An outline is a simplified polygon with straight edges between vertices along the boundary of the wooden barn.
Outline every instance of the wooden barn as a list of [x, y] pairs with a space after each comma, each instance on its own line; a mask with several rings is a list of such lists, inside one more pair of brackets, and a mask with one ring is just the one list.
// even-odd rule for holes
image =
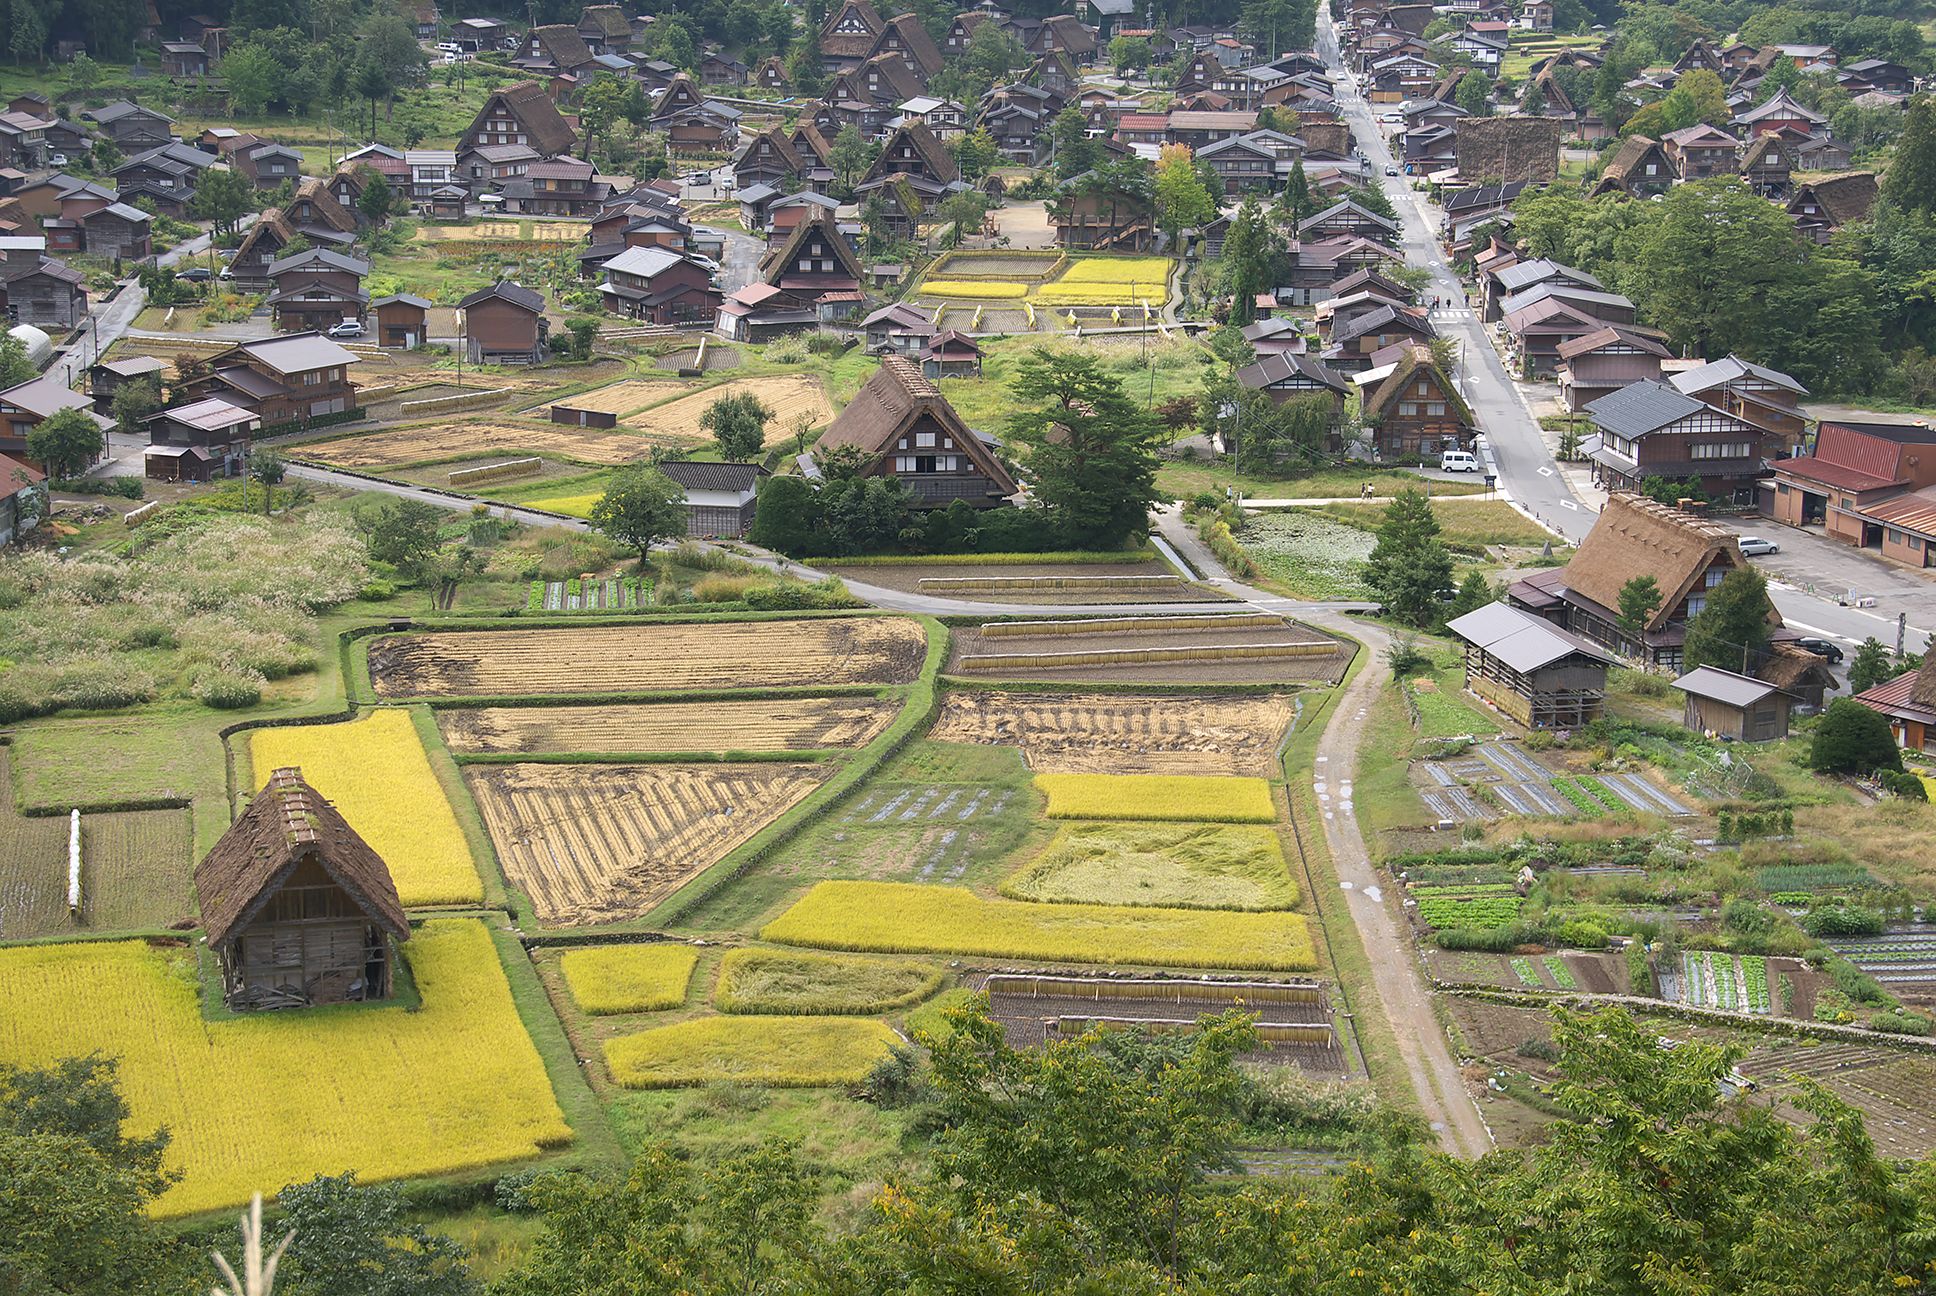
[[1691, 730], [1737, 741], [1760, 742], [1787, 738], [1793, 697], [1777, 684], [1709, 666], [1701, 666], [1675, 680], [1674, 684], [1685, 696], [1684, 725]]
[[1449, 622], [1447, 628], [1464, 642], [1465, 686], [1529, 729], [1578, 728], [1598, 718], [1603, 710], [1607, 669], [1615, 660], [1598, 646], [1499, 600]]
[[385, 863], [330, 803], [303, 781], [299, 769], [281, 768], [195, 869], [195, 879], [207, 942], [220, 964], [225, 1004], [235, 1010], [272, 1009], [388, 998], [394, 989], [395, 943], [409, 937], [406, 916]]

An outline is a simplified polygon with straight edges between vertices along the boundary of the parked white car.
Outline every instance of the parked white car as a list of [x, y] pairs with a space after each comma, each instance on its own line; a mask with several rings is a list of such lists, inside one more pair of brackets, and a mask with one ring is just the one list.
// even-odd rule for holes
[[1446, 472], [1478, 472], [1480, 468], [1479, 461], [1473, 453], [1462, 450], [1445, 450], [1441, 456], [1440, 470]]

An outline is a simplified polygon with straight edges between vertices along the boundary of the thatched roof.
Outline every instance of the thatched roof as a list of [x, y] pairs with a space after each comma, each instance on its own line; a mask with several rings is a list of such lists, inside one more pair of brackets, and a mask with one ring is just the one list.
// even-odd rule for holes
[[889, 137], [862, 182], [872, 181], [894, 173], [921, 175], [943, 185], [956, 181], [958, 174], [954, 160], [947, 148], [924, 123], [916, 122], [900, 126]]
[[[869, 51], [870, 56], [901, 51], [924, 80], [942, 70], [944, 66], [943, 55], [916, 14], [907, 13], [888, 20]], [[890, 32], [899, 36], [900, 51], [892, 50], [888, 45]]]
[[1378, 420], [1415, 379], [1428, 376], [1441, 392], [1449, 410], [1466, 426], [1473, 426], [1475, 422], [1469, 408], [1453, 382], [1436, 364], [1428, 347], [1416, 345], [1406, 345], [1392, 372], [1374, 385], [1363, 396], [1363, 414], [1367, 420]]
[[1719, 555], [1726, 555], [1734, 567], [1746, 566], [1732, 532], [1700, 517], [1630, 492], [1614, 492], [1564, 572], [1567, 587], [1605, 608], [1618, 609], [1621, 587], [1638, 576], [1654, 575], [1663, 597], [1645, 629], [1660, 630], [1674, 610]]
[[1603, 170], [1600, 188], [1604, 189], [1609, 182], [1615, 182], [1624, 189], [1639, 165], [1652, 154], [1660, 168], [1657, 175], [1662, 184], [1672, 181], [1673, 173], [1669, 168], [1665, 154], [1657, 140], [1635, 133], [1626, 138]]
[[1559, 143], [1563, 124], [1556, 118], [1516, 116], [1459, 119], [1455, 124], [1458, 171], [1466, 181], [1490, 180], [1504, 182], [1523, 179], [1538, 184], [1552, 184], [1558, 177]]
[[816, 443], [816, 450], [852, 445], [875, 456], [886, 454], [902, 432], [924, 416], [933, 418], [956, 444], [953, 452], [965, 453], [1004, 495], [1014, 494], [1018, 486], [978, 434], [968, 427], [933, 382], [924, 377], [917, 365], [902, 356], [888, 356]]
[[211, 946], [219, 946], [248, 924], [304, 861], [313, 861], [353, 898], [370, 918], [400, 939], [408, 935], [408, 922], [393, 881], [382, 859], [348, 824], [337, 809], [304, 781], [298, 768], [280, 768], [198, 865], [194, 876], [205, 930]]
[[316, 223], [346, 234], [354, 234], [357, 229], [357, 218], [338, 201], [330, 190], [326, 178], [310, 177], [302, 180], [295, 192], [294, 202], [309, 201]]
[[1740, 170], [1745, 173], [1758, 167], [1792, 170], [1794, 164], [1788, 149], [1777, 133], [1769, 133], [1757, 136], [1752, 140], [1743, 154], [1740, 164]]
[[864, 280], [864, 271], [852, 247], [839, 231], [831, 211], [817, 207], [813, 219], [800, 221], [785, 242], [767, 253], [761, 260], [759, 268], [761, 278], [767, 283], [778, 286], [780, 279], [795, 262], [801, 248], [810, 236], [819, 238], [828, 249], [827, 255], [840, 263], [840, 269], [856, 281]]
[[1875, 173], [1868, 171], [1857, 171], [1823, 177], [1798, 185], [1788, 209], [1792, 214], [1811, 198], [1832, 224], [1838, 227], [1867, 218], [1880, 194]]
[[577, 140], [576, 133], [558, 112], [555, 105], [537, 81], [524, 81], [496, 90], [487, 99], [463, 138], [472, 140], [479, 137], [487, 120], [500, 108], [519, 123], [528, 143], [544, 157], [568, 152]]
[[545, 57], [560, 70], [570, 72], [591, 63], [594, 57], [575, 25], [554, 24], [532, 28], [530, 33]]

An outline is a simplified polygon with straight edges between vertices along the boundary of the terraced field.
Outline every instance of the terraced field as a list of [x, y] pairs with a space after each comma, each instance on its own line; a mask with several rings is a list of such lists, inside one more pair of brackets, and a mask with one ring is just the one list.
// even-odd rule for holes
[[813, 791], [832, 771], [831, 766], [762, 763], [738, 765], [502, 765], [471, 767], [467, 776], [507, 877], [528, 895], [546, 926], [585, 925], [639, 917]]
[[778, 751], [863, 747], [889, 725], [899, 704], [892, 699], [838, 697], [712, 701], [688, 703], [538, 707], [455, 708], [439, 712], [439, 725], [452, 752], [468, 754], [584, 752], [624, 752]]
[[1020, 747], [1030, 768], [1040, 772], [1185, 774], [1269, 776], [1274, 770], [1276, 748], [1294, 713], [1294, 700], [1286, 695], [1225, 698], [1066, 693], [1022, 694], [957, 690], [946, 694], [932, 737], [938, 741]]
[[737, 379], [693, 392], [687, 396], [624, 417], [621, 423], [654, 441], [693, 445], [709, 440], [709, 435], [700, 426], [699, 419], [713, 403], [727, 396], [751, 393], [773, 411], [768, 436], [787, 435], [803, 417], [810, 427], [825, 426], [835, 414], [818, 378], [791, 375], [774, 377]]
[[381, 468], [492, 455], [543, 455], [594, 464], [615, 465], [646, 458], [653, 442], [634, 433], [585, 429], [539, 422], [513, 423], [500, 420], [467, 418], [458, 413], [443, 421], [360, 434], [291, 448], [292, 456], [347, 468]]
[[375, 641], [369, 652], [370, 673], [375, 691], [383, 697], [410, 697], [617, 693], [671, 689], [808, 687], [817, 685], [906, 683], [918, 674], [926, 654], [926, 634], [919, 622], [899, 617], [850, 617], [788, 622], [716, 622], [390, 635]]

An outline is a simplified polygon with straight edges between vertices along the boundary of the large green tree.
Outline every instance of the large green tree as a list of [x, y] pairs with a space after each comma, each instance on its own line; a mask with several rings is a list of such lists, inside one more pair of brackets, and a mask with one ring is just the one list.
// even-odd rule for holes
[[1772, 603], [1768, 595], [1765, 576], [1749, 565], [1730, 570], [1718, 585], [1706, 592], [1705, 606], [1688, 621], [1683, 650], [1683, 669], [1690, 671], [1704, 664], [1752, 676], [1764, 660], [1771, 638]]
[[700, 428], [712, 436], [722, 458], [731, 461], [749, 461], [759, 455], [764, 446], [767, 425], [774, 412], [750, 390], [719, 397], [702, 412], [699, 421]]
[[1936, 213], [1936, 97], [1926, 93], [1913, 97], [1907, 107], [1892, 159], [1883, 179], [1883, 193], [1895, 205], [1907, 211]]
[[1812, 733], [1809, 759], [1812, 767], [1825, 773], [1847, 773], [1868, 774], [1880, 770], [1901, 770], [1901, 756], [1887, 717], [1850, 697], [1832, 700]]
[[1893, 678], [1899, 670], [1884, 644], [1871, 635], [1858, 646], [1851, 662], [1848, 679], [1848, 684], [1851, 694], [1861, 693]]
[[1378, 540], [1366, 565], [1366, 583], [1379, 595], [1389, 615], [1406, 624], [1417, 627], [1433, 626], [1441, 615], [1441, 593], [1451, 587], [1452, 558], [1439, 538], [1441, 527], [1424, 492], [1409, 486], [1399, 491], [1388, 505], [1378, 531]]
[[42, 420], [30, 429], [26, 438], [28, 455], [45, 467], [50, 478], [76, 477], [99, 457], [106, 442], [101, 428], [88, 411], [81, 409], [63, 409]]
[[1148, 530], [1148, 511], [1156, 501], [1157, 454], [1167, 440], [1160, 422], [1126, 396], [1121, 382], [1094, 351], [1038, 347], [1019, 363], [1011, 389], [1020, 408], [1010, 419], [1011, 437], [1025, 450], [1025, 466], [1032, 494], [1052, 515], [1072, 548], [1112, 548]]
[[468, 1251], [452, 1238], [408, 1219], [408, 1205], [400, 1189], [389, 1185], [363, 1186], [352, 1173], [322, 1177], [283, 1188], [278, 1195], [283, 1230], [294, 1234], [276, 1277], [275, 1296], [472, 1296], [481, 1289], [467, 1267]]
[[1199, 226], [1214, 218], [1219, 208], [1197, 172], [1188, 149], [1180, 146], [1165, 146], [1154, 172], [1154, 191], [1159, 224], [1168, 236], [1173, 250], [1181, 230]]
[[687, 518], [684, 491], [660, 469], [648, 464], [632, 464], [616, 471], [601, 499], [592, 507], [589, 517], [592, 526], [612, 540], [635, 551], [642, 566], [653, 543], [685, 535]]

